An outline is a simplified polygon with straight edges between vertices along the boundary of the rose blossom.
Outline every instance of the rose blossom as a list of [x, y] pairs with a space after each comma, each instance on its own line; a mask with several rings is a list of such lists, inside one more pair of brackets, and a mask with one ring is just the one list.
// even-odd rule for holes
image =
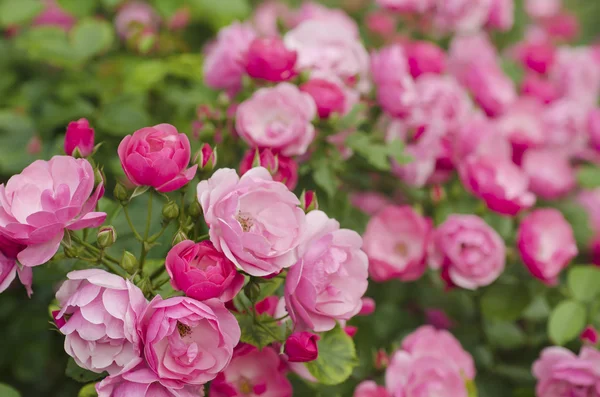
[[521, 258], [533, 276], [550, 285], [556, 284], [558, 275], [578, 253], [571, 225], [565, 219], [559, 211], [551, 208], [535, 209], [522, 220], [517, 233], [517, 245]]
[[474, 32], [479, 30], [485, 23], [488, 18], [492, 4], [492, 0], [434, 0], [434, 24], [437, 29], [446, 32], [452, 31], [461, 32]]
[[377, 383], [373, 381], [363, 381], [355, 389], [353, 397], [390, 397], [385, 387], [377, 385]]
[[247, 55], [246, 64], [246, 71], [248, 75], [254, 78], [262, 79], [273, 82], [279, 82], [288, 80], [295, 76], [295, 67], [297, 56], [297, 52], [288, 50], [281, 39], [276, 37], [268, 37], [266, 38], [255, 38], [250, 44]]
[[106, 212], [92, 212], [104, 191], [102, 183], [94, 191], [94, 170], [86, 159], [75, 159], [69, 156], [55, 156], [48, 161], [38, 160], [29, 165], [19, 174], [12, 176], [7, 183], [0, 185], [0, 233], [19, 244], [28, 246], [24, 250], [18, 253], [17, 258], [23, 266], [30, 267], [40, 265], [50, 260], [57, 251], [66, 229], [71, 230], [78, 230], [100, 226], [106, 217]]
[[521, 84], [521, 93], [525, 96], [532, 97], [545, 104], [549, 104], [559, 98], [558, 90], [552, 82], [536, 73], [527, 73], [524, 78]]
[[218, 250], [222, 252], [240, 269], [253, 276], [265, 276], [275, 273], [296, 263], [298, 259], [297, 248], [304, 233], [305, 225], [305, 215], [303, 210], [298, 207], [300, 200], [281, 183], [274, 181], [268, 171], [260, 166], [252, 169], [239, 178], [234, 169], [218, 169], [209, 180], [201, 181], [197, 188], [198, 199], [202, 207], [205, 220], [209, 226], [210, 239]]
[[131, 135], [126, 136], [119, 145], [118, 152], [122, 167], [129, 181], [137, 186], [151, 186], [162, 193], [170, 192], [179, 189], [192, 180], [195, 175], [198, 165], [187, 168], [190, 161], [191, 151], [189, 139], [185, 134], [179, 134], [175, 127], [169, 124], [160, 124], [152, 127], [146, 127], [136, 131]]
[[503, 271], [505, 266], [505, 243], [495, 230], [488, 225], [480, 218], [474, 215], [462, 215], [452, 214], [434, 232], [429, 260], [430, 266], [435, 269], [441, 269], [444, 281], [450, 286], [455, 285], [462, 288], [474, 290], [482, 286], [487, 286], [497, 279]]
[[160, 17], [150, 5], [146, 3], [138, 1], [133, 1], [125, 4], [119, 9], [115, 18], [115, 27], [118, 34], [122, 39], [127, 39], [133, 34], [137, 32], [136, 27], [154, 32], [158, 30], [160, 23]]
[[391, 46], [385, 47], [378, 51], [371, 54], [371, 69], [374, 83], [377, 85], [377, 100], [384, 110], [393, 116], [401, 117], [408, 115], [417, 100], [417, 95], [414, 83], [409, 72], [408, 60], [402, 47], [396, 44]]
[[545, 135], [544, 126], [539, 116], [543, 108], [537, 101], [524, 98], [519, 100], [509, 107], [505, 113], [494, 120], [495, 127], [500, 135], [509, 141], [512, 146], [513, 158], [516, 164], [521, 164], [522, 158], [525, 151], [529, 149], [541, 146], [545, 143]]
[[76, 18], [64, 10], [57, 4], [56, 0], [43, 0], [44, 5], [44, 9], [32, 22], [32, 26], [55, 26], [67, 32], [76, 24]]
[[299, 10], [297, 12], [293, 19], [293, 24], [298, 25], [309, 20], [317, 20], [339, 24], [345, 30], [353, 35], [353, 37], [359, 37], [359, 30], [355, 21], [341, 9], [332, 9], [313, 1], [308, 1], [303, 3]]
[[535, 18], [540, 19], [550, 17], [555, 15], [559, 13], [561, 9], [562, 5], [562, 0], [525, 0], [525, 9], [527, 13], [531, 18]]
[[309, 329], [319, 332], [331, 330], [336, 324], [336, 320], [348, 320], [359, 312], [362, 306], [361, 299], [367, 288], [368, 264], [367, 256], [360, 248], [363, 240], [356, 232], [346, 229], [340, 229], [339, 222], [329, 218], [323, 211], [315, 210], [306, 214], [307, 230], [300, 250], [301, 258], [288, 272], [285, 288], [286, 305], [291, 318], [298, 329]]
[[320, 118], [328, 118], [333, 113], [343, 114], [346, 108], [346, 97], [342, 87], [331, 81], [324, 79], [315, 78], [308, 81], [300, 86], [301, 91], [309, 94], [313, 99], [316, 105], [317, 111]]
[[530, 190], [537, 195], [545, 199], [550, 200], [558, 199], [571, 191], [576, 185], [575, 172], [570, 163], [569, 159], [562, 151], [555, 149], [532, 149], [525, 152], [523, 159], [522, 166], [524, 172], [528, 175], [530, 182]]
[[165, 263], [166, 270], [171, 278], [171, 283], [174, 289], [182, 291], [188, 296], [197, 300], [202, 301], [213, 298], [218, 298], [225, 302], [233, 299], [243, 286], [244, 278], [242, 274], [238, 273], [235, 265], [220, 252], [216, 250], [210, 241], [203, 241], [197, 244], [190, 240], [185, 240], [173, 247], [167, 255]]
[[486, 25], [487, 27], [494, 28], [498, 29], [502, 31], [507, 31], [511, 29], [514, 24], [515, 8], [515, 0], [492, 0], [492, 4]]
[[580, 24], [576, 15], [563, 10], [563, 11], [542, 21], [542, 26], [544, 33], [554, 39], [562, 41], [574, 41], [580, 33]]
[[546, 74], [551, 68], [556, 57], [556, 49], [551, 41], [544, 39], [543, 40], [527, 41], [518, 45], [515, 50], [515, 56], [524, 66], [530, 70], [540, 74]]
[[250, 146], [262, 148], [269, 148], [275, 151], [280, 151], [284, 156], [303, 155], [315, 136], [315, 129], [311, 122], [316, 115], [316, 107], [315, 103], [310, 95], [301, 91], [294, 85], [287, 83], [281, 83], [273, 88], [262, 88], [258, 90], [247, 100], [241, 103], [237, 109], [236, 116], [236, 129], [238, 133]]
[[317, 343], [320, 338], [318, 335], [308, 332], [295, 332], [288, 337], [285, 343], [285, 351], [289, 362], [308, 362], [317, 359], [318, 355], [318, 347]]
[[234, 347], [239, 342], [240, 328], [234, 316], [227, 310], [222, 302], [215, 299], [202, 302], [186, 297], [174, 297], [163, 300], [158, 294], [148, 306], [138, 327], [144, 346], [144, 354], [149, 367], [156, 373], [161, 380], [194, 385], [203, 384], [215, 378], [230, 362]]
[[7, 289], [18, 275], [20, 281], [26, 289], [28, 295], [30, 298], [33, 292], [31, 287], [32, 283], [32, 269], [28, 267], [18, 267], [16, 258], [19, 252], [25, 248], [25, 247], [12, 241], [0, 234], [0, 293]]
[[470, 155], [477, 156], [493, 155], [506, 158], [510, 158], [513, 153], [512, 147], [506, 138], [500, 133], [497, 123], [480, 113], [473, 113], [463, 124], [457, 131], [452, 142], [452, 160], [454, 164], [459, 164]]
[[590, 107], [583, 104], [577, 100], [566, 98], [561, 98], [544, 107], [541, 117], [542, 122], [544, 126], [545, 138], [545, 145], [551, 147], [565, 151], [568, 155], [574, 155], [579, 153], [587, 147], [588, 136], [586, 132], [586, 126], [588, 114]]
[[586, 344], [596, 345], [598, 342], [599, 336], [598, 332], [593, 326], [589, 325], [581, 332], [580, 336], [581, 341]]
[[417, 213], [409, 206], [387, 206], [370, 219], [363, 237], [363, 248], [369, 259], [369, 272], [372, 278], [377, 281], [384, 281], [395, 278], [405, 281], [411, 281], [420, 278], [426, 270], [425, 258], [430, 236], [432, 229], [432, 220], [423, 217]]
[[77, 148], [82, 157], [86, 157], [93, 153], [94, 145], [94, 129], [90, 127], [88, 120], [84, 118], [82, 118], [77, 121], [73, 121], [68, 124], [64, 142], [64, 150], [67, 155], [72, 155], [75, 149]]
[[[273, 155], [270, 149], [262, 149], [259, 153], [259, 166], [266, 168], [272, 175], [274, 181], [281, 182], [285, 184], [291, 191], [296, 187], [298, 180], [298, 165], [294, 159], [280, 155]], [[256, 154], [256, 150], [249, 149], [245, 154], [240, 163], [240, 174], [242, 175], [253, 168]]]
[[209, 397], [229, 397], [233, 396], [266, 397], [292, 397], [292, 387], [285, 374], [285, 367], [276, 351], [269, 346], [261, 350], [249, 345], [240, 344], [236, 349], [233, 359], [224, 371], [220, 373], [210, 386]]
[[369, 32], [380, 36], [384, 38], [392, 36], [396, 32], [397, 19], [395, 15], [392, 15], [384, 10], [378, 10], [376, 11], [370, 12], [366, 15], [365, 20], [365, 24], [369, 31]]
[[79, 366], [98, 373], [106, 371], [110, 374], [116, 374], [141, 355], [141, 347], [136, 325], [148, 303], [141, 290], [129, 281], [100, 269], [88, 269], [69, 272], [67, 278], [55, 295], [61, 308], [56, 318], [65, 320], [59, 331], [65, 335], [65, 350]]
[[594, 56], [589, 47], [560, 47], [557, 51], [555, 61], [550, 71], [550, 80], [554, 82], [558, 88], [560, 94], [586, 104], [595, 104], [600, 93], [600, 69], [594, 60]]
[[446, 54], [440, 47], [430, 42], [424, 41], [414, 41], [405, 46], [405, 51], [411, 75], [415, 78], [427, 73], [438, 74], [442, 74], [446, 68]]
[[435, 1], [436, 0], [376, 0], [377, 4], [389, 10], [395, 11], [403, 13], [422, 13], [432, 7]]

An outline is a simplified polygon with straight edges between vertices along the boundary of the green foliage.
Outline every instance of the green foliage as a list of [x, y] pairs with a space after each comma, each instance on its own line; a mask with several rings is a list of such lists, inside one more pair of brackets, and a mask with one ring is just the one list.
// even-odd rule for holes
[[321, 384], [328, 385], [335, 385], [343, 382], [349, 377], [357, 363], [355, 348], [352, 339], [338, 325], [334, 329], [323, 334], [318, 342], [319, 357], [315, 360], [305, 364], [309, 371]]
[[96, 383], [89, 383], [81, 388], [78, 394], [78, 397], [97, 397], [98, 395], [95, 388]]
[[2, 383], [0, 383], [0, 396], [5, 397], [21, 397], [21, 394], [16, 390], [10, 386]]
[[548, 333], [552, 341], [558, 345], [562, 345], [576, 338], [584, 328], [586, 324], [586, 311], [584, 306], [578, 302], [570, 300], [565, 300], [555, 307], [550, 316], [548, 324]]
[[41, 12], [43, 8], [42, 2], [35, 0], [0, 0], [0, 27], [6, 27], [12, 25], [17, 25], [31, 20]]
[[78, 366], [72, 358], [69, 358], [65, 372], [67, 376], [81, 383], [86, 383], [101, 379], [108, 375], [106, 372], [99, 374], [82, 368]]
[[248, 343], [261, 349], [270, 344], [277, 341], [281, 341], [285, 339], [285, 326], [281, 326], [274, 322], [272, 317], [266, 314], [261, 315], [249, 313], [241, 313], [236, 315], [241, 331], [241, 342]]
[[481, 308], [483, 315], [491, 319], [507, 321], [513, 321], [518, 319], [529, 303], [530, 299], [527, 289], [519, 285], [505, 285], [497, 283], [486, 289], [481, 300]]
[[410, 158], [405, 155], [403, 142], [399, 140], [395, 140], [388, 144], [382, 143], [378, 143], [370, 136], [366, 134], [357, 132], [349, 135], [346, 141], [347, 146], [366, 159], [371, 166], [378, 170], [383, 171], [389, 170], [391, 166], [390, 159], [391, 158], [402, 164], [409, 162]]
[[577, 300], [583, 302], [589, 302], [595, 299], [600, 291], [600, 269], [592, 266], [578, 266], [570, 269], [568, 274], [567, 283], [571, 295]]
[[600, 168], [596, 166], [592, 165], [585, 165], [580, 167], [577, 171], [577, 180], [579, 185], [583, 188], [591, 189], [595, 188], [600, 187]]

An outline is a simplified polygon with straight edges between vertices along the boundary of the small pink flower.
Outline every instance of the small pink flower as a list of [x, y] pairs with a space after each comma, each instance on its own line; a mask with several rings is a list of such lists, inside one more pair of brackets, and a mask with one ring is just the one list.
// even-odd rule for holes
[[248, 75], [254, 78], [275, 82], [287, 81], [296, 75], [295, 67], [297, 56], [297, 52], [288, 50], [281, 39], [276, 37], [269, 37], [265, 38], [256, 38], [251, 42], [246, 59], [246, 71]]
[[547, 18], [542, 21], [542, 26], [546, 33], [552, 38], [565, 41], [573, 41], [579, 35], [580, 29], [579, 18], [574, 14], [563, 11], [562, 12]]
[[438, 46], [430, 42], [424, 41], [415, 41], [408, 44], [405, 48], [405, 50], [411, 75], [415, 78], [427, 73], [442, 74], [446, 68], [446, 56], [444, 51]]
[[82, 157], [86, 157], [93, 153], [94, 145], [94, 129], [90, 127], [88, 120], [84, 118], [69, 123], [66, 132], [64, 144], [64, 150], [67, 155], [72, 155], [75, 149], [77, 148]]
[[533, 18], [540, 19], [551, 17], [558, 14], [560, 12], [562, 5], [562, 0], [525, 0], [525, 9], [528, 15]]
[[480, 113], [473, 113], [471, 117], [463, 123], [462, 127], [457, 130], [452, 143], [452, 159], [454, 164], [459, 164], [465, 160], [468, 156], [481, 156], [492, 155], [505, 158], [509, 158], [513, 155], [513, 150], [509, 142], [500, 131], [498, 127], [499, 122], [488, 118], [484, 115]]
[[546, 74], [551, 69], [556, 57], [556, 49], [553, 44], [553, 43], [547, 40], [540, 40], [538, 41], [523, 42], [517, 46], [515, 56], [528, 69], [537, 73]]
[[55, 156], [48, 161], [38, 160], [27, 167], [19, 174], [12, 176], [7, 183], [0, 185], [0, 233], [19, 244], [27, 246], [24, 250], [18, 253], [17, 258], [22, 265], [28, 267], [38, 266], [50, 260], [57, 251], [66, 230], [78, 230], [100, 226], [106, 218], [106, 213], [93, 211], [99, 199], [105, 191], [101, 183], [94, 190], [94, 170], [86, 159], [75, 159], [69, 156]]
[[462, 215], [452, 214], [434, 232], [429, 260], [430, 266], [435, 269], [441, 269], [441, 276], [449, 286], [455, 285], [462, 288], [474, 290], [480, 287], [489, 285], [497, 279], [503, 271], [505, 266], [505, 243], [495, 230], [488, 225], [480, 218], [474, 215]]
[[498, 133], [510, 142], [512, 146], [512, 153], [513, 159], [516, 164], [521, 164], [523, 155], [526, 150], [542, 146], [545, 142], [545, 133], [543, 123], [539, 116], [543, 111], [543, 107], [537, 101], [524, 98], [516, 102], [501, 116], [495, 119], [495, 127]]
[[598, 343], [599, 337], [598, 331], [592, 326], [588, 325], [582, 332], [580, 336], [581, 340], [585, 343], [593, 345], [595, 345]]
[[365, 18], [365, 23], [370, 32], [377, 34], [383, 37], [387, 37], [393, 35], [396, 30], [397, 21], [395, 17], [383, 10], [377, 10], [379, 11], [370, 12]]
[[115, 23], [116, 31], [122, 39], [128, 39], [131, 35], [144, 30], [151, 32], [155, 32], [158, 30], [160, 23], [160, 17], [150, 5], [144, 2], [137, 1], [133, 1], [127, 3], [120, 8], [115, 18]]
[[317, 343], [320, 338], [318, 335], [308, 332], [295, 332], [288, 337], [285, 343], [285, 351], [289, 362], [309, 362], [317, 359], [319, 353]]
[[523, 159], [522, 166], [524, 172], [528, 175], [530, 182], [530, 190], [538, 196], [548, 200], [553, 200], [562, 197], [574, 189], [576, 185], [575, 172], [570, 163], [569, 159], [562, 151], [555, 149], [532, 149], [525, 152]]
[[113, 376], [141, 356], [141, 342], [137, 332], [137, 322], [148, 304], [141, 290], [129, 281], [100, 269], [89, 269], [71, 272], [67, 275], [67, 279], [55, 295], [61, 308], [55, 320], [65, 320], [59, 331], [65, 335], [65, 350], [76, 362], [79, 366], [98, 373], [106, 371]]
[[377, 86], [377, 100], [384, 110], [393, 116], [401, 117], [408, 115], [418, 98], [414, 82], [409, 72], [409, 65], [403, 48], [399, 45], [391, 45], [371, 54], [371, 70], [374, 82]]
[[557, 284], [557, 278], [560, 273], [578, 253], [572, 227], [558, 210], [547, 208], [534, 210], [522, 220], [517, 233], [517, 245], [521, 258], [533, 276], [547, 284], [552, 285]]
[[377, 383], [373, 381], [363, 381], [355, 389], [353, 397], [388, 397], [390, 396], [385, 388], [385, 387], [377, 385]]
[[426, 309], [425, 314], [426, 319], [427, 323], [431, 325], [437, 329], [440, 330], [450, 329], [453, 325], [452, 321], [444, 311], [440, 309]]
[[44, 10], [32, 21], [32, 26], [55, 26], [67, 32], [76, 24], [76, 18], [61, 8], [56, 2], [56, 0], [43, 0], [44, 6]]
[[511, 29], [514, 24], [515, 8], [515, 0], [492, 0], [492, 3], [489, 15], [487, 21], [486, 26], [490, 28], [494, 28], [503, 31], [507, 31]]
[[323, 79], [312, 79], [300, 86], [301, 91], [309, 94], [313, 99], [316, 105], [319, 117], [323, 119], [328, 118], [333, 113], [342, 114], [346, 108], [346, 97], [343, 89], [336, 83]]
[[492, 6], [492, 0], [436, 0], [434, 8], [434, 24], [436, 28], [444, 32], [456, 31], [457, 32], [477, 32], [486, 22]]
[[119, 145], [118, 152], [122, 167], [130, 182], [137, 186], [150, 186], [163, 193], [170, 192], [181, 188], [194, 178], [198, 165], [187, 168], [190, 162], [191, 152], [189, 138], [184, 134], [179, 134], [175, 127], [169, 124], [161, 124], [151, 127], [146, 127], [136, 131], [131, 135], [126, 136]]
[[30, 298], [33, 292], [31, 287], [32, 283], [32, 269], [28, 267], [18, 267], [16, 258], [19, 252], [26, 247], [6, 238], [0, 234], [0, 293], [7, 289], [18, 275], [20, 281], [26, 289], [28, 295]]
[[374, 313], [376, 308], [376, 303], [374, 299], [368, 297], [364, 297], [361, 299], [362, 303], [361, 309], [358, 315], [363, 316], [368, 316]]
[[405, 281], [412, 281], [421, 277], [426, 269], [425, 259], [432, 228], [432, 221], [418, 214], [409, 206], [387, 206], [376, 214], [369, 222], [363, 237], [364, 241], [363, 248], [369, 258], [369, 272], [372, 278], [377, 281], [384, 281], [396, 278]]
[[302, 330], [327, 331], [333, 329], [337, 320], [348, 320], [359, 312], [362, 305], [361, 298], [367, 289], [368, 263], [367, 257], [361, 249], [362, 239], [356, 232], [346, 229], [340, 229], [339, 223], [321, 211], [315, 210], [306, 214], [307, 230], [300, 250], [300, 259], [288, 272], [285, 288], [286, 307], [297, 328]]
[[297, 249], [305, 230], [305, 213], [299, 206], [299, 200], [284, 184], [274, 181], [268, 171], [260, 166], [252, 169], [239, 178], [234, 169], [218, 169], [209, 180], [201, 181], [197, 188], [197, 194], [204, 213], [204, 218], [209, 226], [210, 238], [216, 248], [220, 251], [240, 269], [253, 276], [265, 276], [275, 273], [296, 263], [298, 259]]

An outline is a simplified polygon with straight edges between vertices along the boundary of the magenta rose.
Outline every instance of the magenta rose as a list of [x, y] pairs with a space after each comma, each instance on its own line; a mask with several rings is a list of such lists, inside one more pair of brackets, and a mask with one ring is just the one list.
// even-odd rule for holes
[[484, 25], [488, 18], [491, 7], [492, 0], [439, 0], [435, 2], [434, 11], [434, 26], [438, 29], [445, 32], [455, 31], [465, 33], [478, 31]]
[[189, 138], [184, 134], [180, 134], [171, 124], [161, 124], [151, 127], [146, 127], [136, 131], [131, 135], [126, 136], [119, 145], [118, 152], [122, 167], [130, 182], [137, 186], [150, 186], [163, 193], [169, 192], [179, 189], [192, 180], [196, 173], [197, 165], [187, 168], [190, 162], [191, 152]]
[[260, 277], [276, 273], [296, 263], [298, 259], [297, 248], [304, 234], [306, 220], [304, 211], [298, 207], [300, 201], [284, 184], [274, 181], [268, 171], [260, 166], [247, 171], [240, 179], [234, 169], [218, 169], [210, 179], [198, 183], [197, 195], [204, 213], [204, 218], [209, 226], [210, 238], [216, 248], [220, 251], [240, 269], [251, 275]]
[[67, 279], [55, 295], [61, 308], [56, 317], [57, 321], [63, 319], [59, 331], [65, 335], [65, 350], [79, 366], [98, 373], [105, 371], [112, 375], [117, 373], [141, 355], [141, 344], [136, 325], [148, 303], [140, 289], [129, 281], [100, 269], [89, 269], [67, 273]]
[[405, 46], [405, 51], [411, 75], [415, 78], [428, 73], [437, 74], [442, 74], [446, 68], [446, 55], [443, 49], [433, 43], [426, 41], [414, 41]]
[[17, 258], [22, 265], [28, 267], [38, 266], [50, 260], [57, 251], [66, 229], [77, 230], [101, 226], [106, 217], [106, 213], [93, 211], [104, 190], [101, 182], [94, 191], [94, 170], [86, 159], [75, 159], [69, 156], [55, 156], [48, 161], [38, 160], [29, 165], [19, 174], [12, 176], [7, 183], [0, 185], [0, 234], [27, 248], [18, 253]]
[[317, 343], [321, 336], [308, 332], [295, 332], [288, 337], [285, 343], [285, 353], [289, 362], [309, 362], [317, 359], [319, 353]]
[[182, 291], [189, 297], [202, 301], [213, 298], [217, 298], [225, 302], [233, 299], [243, 286], [244, 278], [242, 274], [238, 273], [234, 264], [222, 253], [216, 250], [210, 241], [203, 241], [197, 244], [190, 240], [185, 240], [173, 247], [166, 256], [165, 266], [171, 278], [171, 283], [174, 289]]
[[68, 155], [72, 155], [75, 149], [77, 148], [82, 157], [86, 157], [93, 153], [94, 145], [94, 129], [90, 127], [88, 120], [84, 118], [82, 118], [77, 121], [73, 121], [68, 124], [65, 137], [64, 146], [65, 153]]
[[534, 210], [521, 221], [517, 235], [517, 246], [522, 259], [529, 270], [534, 276], [547, 284], [553, 285], [557, 283], [557, 278], [560, 273], [578, 253], [572, 227], [558, 210], [547, 208]]
[[576, 187], [575, 172], [568, 157], [559, 149], [533, 149], [525, 152], [522, 163], [522, 168], [528, 176], [530, 181], [530, 190], [538, 196], [548, 200], [557, 199], [567, 194]]
[[289, 80], [296, 75], [295, 68], [297, 53], [286, 48], [282, 40], [277, 37], [268, 37], [266, 38], [257, 38], [252, 41], [248, 50], [246, 62], [246, 71], [250, 77], [266, 80], [273, 82], [280, 82]]
[[19, 252], [25, 248], [25, 246], [20, 245], [0, 234], [0, 293], [7, 289], [18, 275], [20, 281], [26, 289], [28, 295], [30, 298], [33, 292], [31, 287], [32, 283], [32, 269], [28, 267], [19, 267], [17, 264], [17, 256]]
[[363, 248], [369, 259], [369, 272], [372, 278], [377, 281], [384, 281], [396, 278], [405, 281], [411, 281], [420, 278], [426, 270], [425, 259], [430, 236], [432, 231], [432, 221], [418, 214], [409, 206], [387, 206], [370, 219], [363, 237]]
[[215, 299], [202, 302], [186, 297], [174, 297], [163, 300], [158, 294], [147, 307], [142, 319], [138, 324], [138, 330], [144, 345], [144, 354], [149, 367], [156, 373], [161, 380], [191, 385], [201, 385], [215, 378], [230, 362], [234, 347], [238, 344], [240, 336], [240, 328], [234, 316], [227, 310], [222, 302]]
[[239, 344], [231, 362], [217, 377], [210, 385], [210, 397], [258, 396], [263, 397], [292, 397], [292, 387], [285, 373], [285, 367], [278, 354], [273, 348], [267, 347], [261, 350], [247, 344]]
[[497, 279], [503, 271], [505, 266], [505, 243], [495, 230], [488, 225], [480, 218], [474, 215], [462, 215], [452, 214], [435, 230], [429, 259], [431, 268], [441, 269], [444, 281], [450, 286], [455, 285], [462, 288], [474, 290], [482, 286], [487, 286]]
[[362, 239], [356, 232], [346, 229], [340, 229], [339, 223], [321, 211], [315, 210], [306, 214], [307, 230], [300, 248], [301, 258], [288, 272], [285, 288], [285, 296], [287, 309], [297, 328], [319, 332], [328, 331], [335, 327], [337, 320], [348, 320], [359, 312], [362, 306], [361, 299], [367, 289], [368, 263], [367, 255], [361, 250]]
[[318, 114], [320, 118], [328, 118], [332, 113], [343, 114], [346, 108], [346, 97], [342, 87], [335, 83], [321, 78], [314, 78], [305, 83], [300, 86], [301, 91], [309, 94], [313, 99], [316, 105]]
[[[274, 156], [270, 149], [261, 149], [258, 157], [259, 166], [263, 167], [270, 171], [274, 181], [281, 182], [283, 183], [291, 190], [295, 189], [298, 181], [298, 165], [294, 159], [280, 155]], [[256, 149], [249, 149], [245, 154], [240, 163], [240, 174], [242, 175], [253, 168], [256, 154]]]
[[137, 1], [133, 1], [125, 4], [119, 9], [115, 18], [115, 25], [118, 35], [123, 39], [128, 39], [131, 35], [136, 33], [141, 30], [146, 29], [153, 32], [157, 31], [160, 25], [160, 17], [152, 7], [152, 6], [144, 2]]
[[286, 156], [300, 155], [305, 153], [315, 135], [315, 129], [311, 122], [316, 115], [316, 104], [310, 95], [301, 91], [294, 85], [287, 83], [281, 83], [275, 87], [258, 89], [248, 100], [241, 103], [237, 109], [236, 116], [236, 129], [239, 135], [252, 147], [269, 148]]
[[363, 381], [355, 389], [353, 397], [388, 397], [390, 396], [387, 391], [385, 387], [379, 386], [376, 382], [372, 381]]
[[551, 69], [555, 59], [557, 51], [553, 43], [549, 40], [544, 38], [540, 40], [526, 40], [516, 46], [514, 55], [517, 60], [519, 60], [524, 67], [534, 72], [544, 75]]

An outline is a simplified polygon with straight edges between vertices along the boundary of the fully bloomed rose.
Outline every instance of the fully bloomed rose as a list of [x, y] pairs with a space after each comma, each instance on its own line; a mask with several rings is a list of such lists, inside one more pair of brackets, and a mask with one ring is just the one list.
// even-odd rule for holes
[[300, 155], [304, 154], [315, 136], [315, 129], [311, 122], [316, 115], [316, 104], [310, 95], [301, 91], [294, 85], [287, 83], [281, 83], [275, 87], [258, 89], [248, 100], [241, 103], [237, 109], [236, 116], [236, 129], [239, 135], [252, 147], [269, 148], [286, 156]]
[[2, 235], [0, 235], [0, 293], [7, 289], [18, 275], [20, 282], [24, 285], [29, 297], [33, 292], [31, 288], [32, 280], [32, 269], [27, 267], [18, 267], [16, 258], [19, 252], [25, 248], [25, 247], [8, 239]]
[[420, 278], [426, 270], [425, 260], [432, 228], [432, 221], [418, 214], [409, 206], [387, 206], [370, 219], [363, 237], [363, 248], [369, 259], [369, 272], [372, 278], [377, 281], [384, 281], [395, 278], [405, 281], [411, 281]]
[[102, 183], [94, 191], [94, 170], [86, 159], [75, 159], [69, 156], [55, 156], [48, 161], [38, 160], [29, 165], [19, 174], [12, 176], [6, 184], [0, 185], [0, 233], [19, 244], [27, 246], [16, 257], [22, 265], [28, 267], [38, 266], [48, 261], [57, 251], [66, 229], [77, 230], [101, 226], [106, 217], [106, 213], [93, 211], [104, 190]]
[[553, 285], [557, 283], [557, 278], [560, 273], [578, 253], [577, 247], [574, 237], [572, 228], [559, 211], [554, 209], [547, 208], [543, 209], [537, 209], [525, 217], [521, 223], [517, 235], [517, 246], [522, 259], [529, 270], [534, 276], [547, 284]]
[[88, 120], [83, 118], [76, 121], [70, 122], [67, 127], [64, 144], [64, 150], [67, 155], [72, 155], [75, 149], [77, 148], [82, 157], [87, 157], [92, 153], [94, 148], [94, 129], [90, 127]]
[[202, 302], [186, 297], [174, 297], [164, 300], [158, 294], [148, 306], [138, 327], [144, 346], [144, 355], [148, 365], [163, 381], [193, 385], [201, 385], [215, 378], [230, 362], [234, 348], [240, 340], [240, 329], [235, 317], [227, 310], [221, 301], [213, 300]]
[[157, 31], [160, 24], [160, 17], [150, 5], [144, 2], [137, 1], [133, 1], [125, 4], [118, 12], [115, 19], [115, 23], [116, 31], [122, 39], [126, 39], [139, 30], [137, 29], [146, 29], [153, 32]]
[[122, 167], [130, 182], [137, 186], [150, 186], [163, 193], [169, 192], [179, 189], [192, 180], [196, 173], [197, 165], [187, 168], [190, 162], [191, 152], [189, 138], [184, 134], [179, 134], [175, 127], [169, 124], [160, 124], [155, 126], [143, 128], [124, 138], [119, 145], [118, 152]]
[[434, 0], [434, 24], [437, 29], [446, 32], [454, 31], [459, 32], [477, 32], [486, 22], [492, 6], [492, 0]]
[[269, 37], [265, 38], [257, 38], [253, 40], [249, 46], [246, 63], [246, 72], [252, 77], [274, 82], [286, 81], [295, 76], [295, 67], [297, 56], [296, 52], [288, 50], [281, 39], [277, 37]]
[[385, 387], [379, 386], [376, 382], [372, 381], [362, 381], [356, 388], [354, 392], [354, 397], [390, 397]]
[[298, 206], [300, 201], [283, 183], [273, 181], [272, 176], [265, 168], [257, 167], [247, 172], [240, 179], [234, 169], [218, 169], [210, 179], [199, 183], [197, 189], [198, 198], [204, 213], [204, 218], [209, 226], [210, 239], [218, 250], [222, 252], [240, 269], [251, 275], [260, 277], [276, 273], [296, 263], [298, 259], [297, 249], [305, 230], [305, 214]]
[[288, 272], [285, 288], [286, 306], [292, 320], [299, 329], [312, 330], [319, 332], [328, 331], [335, 327], [337, 320], [348, 320], [359, 312], [362, 306], [361, 299], [367, 289], [368, 263], [367, 255], [361, 250], [362, 239], [356, 232], [346, 229], [340, 229], [339, 223], [321, 211], [315, 210], [306, 214], [307, 230], [300, 248], [301, 258]]
[[231, 363], [217, 377], [210, 385], [210, 397], [240, 397], [244, 396], [253, 397], [292, 397], [292, 387], [285, 373], [285, 367], [278, 354], [273, 348], [267, 347], [261, 350], [249, 345], [241, 344], [237, 347]]
[[490, 284], [498, 278], [505, 268], [505, 243], [495, 230], [488, 225], [480, 218], [474, 215], [459, 215], [455, 214], [449, 216], [435, 231], [433, 237], [432, 251], [429, 259], [431, 268], [442, 270], [442, 277], [448, 285], [454, 285], [467, 289], [473, 290]]
[[116, 374], [141, 355], [141, 343], [137, 331], [137, 323], [148, 303], [141, 290], [129, 281], [100, 269], [88, 269], [70, 272], [56, 295], [61, 310], [55, 318], [66, 322], [59, 329], [65, 336], [65, 350], [79, 366], [98, 373], [106, 371], [110, 374]]
[[522, 168], [528, 176], [530, 181], [530, 190], [537, 195], [545, 199], [550, 200], [557, 199], [565, 195], [575, 188], [576, 184], [575, 175], [575, 171], [571, 165], [568, 157], [560, 149], [532, 149], [525, 152], [522, 163]]
[[171, 278], [171, 283], [174, 289], [182, 291], [189, 297], [202, 301], [217, 297], [224, 302], [232, 300], [242, 287], [244, 282], [244, 276], [237, 272], [235, 265], [220, 252], [216, 250], [210, 241], [203, 241], [197, 244], [190, 240], [185, 240], [173, 247], [166, 256], [165, 266]]

